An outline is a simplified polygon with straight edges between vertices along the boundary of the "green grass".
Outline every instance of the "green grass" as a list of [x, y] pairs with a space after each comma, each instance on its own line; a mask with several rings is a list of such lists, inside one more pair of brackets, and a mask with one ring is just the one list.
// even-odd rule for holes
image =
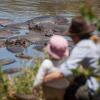
[[13, 78], [10, 76], [4, 73], [0, 70], [0, 100], [7, 100], [7, 97], [12, 93], [28, 94], [32, 94], [32, 92], [34, 80], [35, 77], [39, 67], [41, 63], [41, 59], [37, 59], [39, 60], [36, 60], [34, 68], [32, 67], [29, 68], [29, 67], [22, 70], [21, 72], [22, 73], [18, 75]]
[[100, 32], [100, 19], [95, 13], [94, 9], [91, 7], [90, 9], [90, 6], [83, 4], [81, 5], [80, 6], [80, 12], [81, 16], [83, 16], [87, 21], [91, 23], [95, 23], [97, 26], [97, 28]]

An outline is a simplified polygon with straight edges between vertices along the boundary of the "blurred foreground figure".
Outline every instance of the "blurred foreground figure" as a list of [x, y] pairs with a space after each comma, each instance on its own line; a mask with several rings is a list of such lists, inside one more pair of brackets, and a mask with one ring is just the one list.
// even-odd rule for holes
[[68, 42], [67, 41], [63, 36], [55, 35], [51, 37], [49, 42], [46, 48], [45, 49], [47, 53], [49, 56], [49, 58], [44, 60], [41, 65], [37, 74], [36, 77], [34, 84], [34, 89], [37, 89], [35, 90], [39, 89], [40, 86], [43, 85], [43, 91], [45, 100], [62, 100], [64, 99], [65, 91], [69, 84], [69, 83], [65, 77], [59, 78], [58, 80], [54, 80], [51, 82], [47, 82], [49, 83], [44, 84], [44, 79], [45, 75], [46, 75], [53, 72], [54, 71], [59, 71], [59, 70], [61, 67], [63, 62], [68, 58], [69, 54]]
[[[86, 21], [83, 17], [79, 16], [73, 18], [68, 32], [66, 32], [66, 35], [68, 35], [72, 38], [75, 45], [75, 46], [71, 52], [69, 58], [63, 63], [61, 69], [60, 67], [59, 71], [55, 71], [45, 76], [44, 81], [45, 83], [50, 82], [54, 81], [52, 80], [57, 80], [62, 77], [65, 77], [69, 79], [71, 77], [75, 78], [74, 79], [73, 82], [70, 82], [70, 86], [66, 89], [66, 92], [64, 100], [84, 100], [88, 99], [92, 100], [92, 98], [98, 90], [99, 86], [99, 84], [95, 77], [95, 76], [99, 76], [99, 61], [100, 55], [98, 53], [97, 43], [99, 39], [97, 34], [93, 34], [96, 29], [94, 25], [92, 25]], [[88, 77], [85, 77], [84, 73], [85, 71], [83, 70], [79, 73], [81, 74], [77, 74], [73, 73], [78, 69], [80, 65], [87, 71], [88, 70], [90, 70], [92, 72], [86, 76]]]

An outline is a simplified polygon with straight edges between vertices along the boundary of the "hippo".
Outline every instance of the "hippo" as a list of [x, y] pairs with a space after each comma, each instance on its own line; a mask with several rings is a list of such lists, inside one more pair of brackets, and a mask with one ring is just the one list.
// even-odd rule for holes
[[0, 29], [10, 30], [12, 31], [15, 30], [13, 31], [20, 29], [24, 29], [22, 28], [28, 29], [29, 25], [32, 25], [30, 24], [41, 22], [41, 21], [44, 22], [49, 18], [52, 18], [49, 16], [42, 16], [40, 17], [35, 17], [35, 18], [24, 22], [20, 22], [16, 23], [16, 21], [14, 24], [14, 22], [7, 19], [0, 19]]
[[3, 47], [5, 47], [5, 42], [7, 38], [13, 35], [13, 32], [2, 29], [0, 29], [0, 48]]
[[69, 21], [66, 17], [62, 16], [56, 16], [53, 18], [53, 22], [58, 25], [66, 25], [70, 22]]
[[0, 39], [0, 48], [6, 47], [5, 46], [5, 41], [7, 40]]
[[64, 32], [68, 30], [69, 26], [67, 25], [58, 25], [48, 22], [47, 23], [43, 23], [35, 24], [31, 27], [33, 31], [37, 32], [38, 30], [38, 33], [42, 33], [40, 35], [48, 36], [52, 36], [53, 34], [60, 35], [64, 35]]
[[8, 37], [12, 36], [13, 32], [8, 30], [2, 29], [0, 29], [0, 39], [6, 39]]
[[41, 34], [36, 32], [35, 33], [33, 32], [31, 33], [27, 33], [27, 36], [26, 34], [24, 38], [32, 44], [38, 43], [38, 41], [41, 41], [42, 39], [42, 41], [46, 39], [47, 39], [51, 38], [43, 35], [39, 35]]
[[22, 23], [14, 23], [12, 20], [8, 19], [0, 19], [0, 29], [9, 30], [15, 30], [21, 27], [22, 25]]
[[58, 35], [65, 35], [63, 34], [69, 27], [69, 22], [66, 17], [57, 15], [55, 16], [48, 15], [46, 16], [42, 16], [36, 17], [32, 19], [25, 22], [16, 23], [12, 23], [5, 26], [2, 30], [7, 30], [5, 31], [14, 33], [14, 31], [18, 29], [19, 30], [21, 30], [21, 28], [25, 28], [29, 29], [29, 31], [26, 35], [22, 36], [6, 36], [10, 38], [7, 38], [5, 43], [7, 50], [9, 50], [11, 52], [16, 53], [23, 52], [25, 48], [26, 48], [32, 44], [36, 44], [35, 45], [34, 47], [41, 50], [41, 48], [43, 48], [46, 44], [48, 41], [49, 40], [45, 41], [45, 39], [51, 38], [50, 37], [55, 34]]
[[[62, 30], [64, 26], [65, 27], [69, 25], [69, 21], [66, 17], [58, 15], [53, 16], [51, 15], [45, 15], [47, 16], [42, 16], [36, 17], [30, 20], [23, 22], [19, 22], [17, 23], [11, 22], [7, 24], [7, 20], [6, 22], [4, 19], [4, 22], [2, 18], [0, 21], [1, 23], [0, 24], [1, 28], [7, 30], [13, 31], [17, 31], [21, 29], [30, 29], [28, 30], [36, 29], [42, 31], [40, 30], [44, 30], [45, 26], [45, 23], [47, 23], [46, 26], [47, 24], [46, 30], [50, 28], [48, 27], [52, 28], [48, 31], [53, 31], [55, 27], [56, 32], [58, 29], [59, 31], [61, 27]], [[6, 24], [4, 24], [5, 22]], [[43, 24], [43, 28], [42, 26]]]
[[3, 25], [3, 27], [1, 23], [1, 25], [2, 29], [8, 31], [15, 32], [13, 33], [17, 32], [17, 33], [22, 29], [33, 30], [37, 31], [36, 30], [43, 34], [43, 35], [47, 35], [48, 36], [54, 34], [60, 34], [66, 30], [69, 25], [69, 21], [66, 17], [57, 15], [56, 16], [46, 15], [47, 16], [42, 16], [36, 17], [30, 20], [24, 22], [14, 23], [13, 22], [9, 24]]
[[3, 26], [8, 25], [6, 24], [11, 24], [13, 21], [9, 19], [6, 19], [0, 18], [0, 25]]
[[68, 30], [70, 22], [69, 21], [66, 17], [57, 15], [58, 16], [53, 16], [47, 15], [49, 16], [43, 16], [37, 17], [28, 21], [26, 22], [28, 22], [28, 26], [29, 30], [32, 30], [36, 32], [38, 31], [38, 33], [42, 33], [40, 35], [48, 36], [52, 36], [53, 34], [62, 35], [63, 35], [63, 33], [67, 30]]
[[0, 59], [0, 65], [2, 65], [2, 66], [10, 64], [16, 62], [16, 60], [15, 59], [5, 58], [4, 59]]
[[34, 45], [34, 48], [37, 49], [37, 48], [46, 46], [47, 43], [49, 39], [49, 36], [48, 38], [44, 36], [37, 35], [33, 34], [26, 34], [28, 35], [16, 36], [10, 37], [6, 40], [5, 45], [8, 51], [12, 52], [13, 53], [22, 53], [23, 52], [25, 48], [29, 47], [30, 45]]
[[40, 16], [35, 18], [28, 21], [27, 20], [29, 27], [29, 29], [33, 29], [33, 27], [35, 24], [44, 23], [48, 23], [48, 22], [53, 24], [60, 25], [68, 25], [69, 21], [66, 17], [62, 16], [57, 16], [59, 15], [53, 16], [47, 15], [49, 16]]
[[35, 42], [34, 41], [34, 45], [33, 50], [35, 47], [36, 50], [43, 51], [43, 50], [47, 45], [50, 38], [45, 38], [43, 39], [39, 40], [41, 41]]
[[[27, 22], [29, 25], [29, 26], [40, 23], [49, 22], [53, 23], [54, 24], [62, 25], [66, 25], [70, 22], [69, 21], [66, 17], [57, 15], [54, 16], [50, 15], [45, 15], [47, 16], [42, 16], [36, 17], [32, 19], [27, 21]], [[31, 30], [31, 27], [30, 28]]]
[[5, 43], [7, 50], [14, 53], [18, 53], [23, 52], [25, 48], [27, 48], [30, 44], [30, 43], [26, 38], [25, 40], [24, 36], [15, 36], [8, 38]]
[[3, 27], [0, 29], [8, 30], [14, 32], [19, 32], [19, 30], [24, 29], [28, 29], [28, 23], [26, 22], [20, 22], [18, 23], [14, 23], [8, 24], [4, 26], [0, 26]]
[[31, 33], [32, 34], [28, 34], [25, 36], [25, 40], [26, 39], [31, 43], [29, 44], [33, 45], [33, 49], [36, 49], [41, 51], [47, 44], [50, 38], [50, 37], [45, 36], [34, 33], [33, 34]]

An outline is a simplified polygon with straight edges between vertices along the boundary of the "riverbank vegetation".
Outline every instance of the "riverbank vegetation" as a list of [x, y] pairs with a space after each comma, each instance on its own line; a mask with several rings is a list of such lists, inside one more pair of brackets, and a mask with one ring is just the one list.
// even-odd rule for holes
[[33, 66], [29, 68], [29, 67], [24, 69], [19, 73], [15, 75], [16, 74], [10, 75], [7, 74], [3, 72], [2, 71], [0, 66], [0, 100], [16, 100], [16, 94], [24, 95], [27, 96], [27, 95], [31, 96], [32, 94], [32, 92], [34, 92], [34, 96], [38, 96], [38, 100], [40, 100], [42, 97], [41, 93], [42, 94], [41, 90], [38, 94], [33, 90], [31, 89], [33, 89], [33, 85], [35, 77], [41, 62], [41, 59], [38, 59], [37, 61], [36, 59], [36, 63], [34, 67]]
[[[12, 76], [10, 75], [8, 75], [4, 73], [0, 70], [0, 100], [16, 100], [16, 94], [19, 94], [23, 96], [23, 95], [28, 96], [26, 95], [30, 96], [32, 95], [37, 96], [35, 97], [39, 99], [37, 100], [44, 100], [42, 99], [43, 97], [42, 93], [43, 95], [41, 88], [40, 91], [38, 93], [34, 90], [31, 89], [33, 89], [33, 85], [35, 77], [41, 62], [42, 61], [38, 59], [36, 65], [34, 67], [26, 68], [25, 69], [21, 71], [19, 75], [15, 75], [14, 78], [12, 74]], [[78, 68], [78, 69], [73, 71], [77, 76], [77, 74], [81, 74], [81, 73], [85, 75], [85, 77], [87, 77], [92, 74], [92, 71], [90, 70], [86, 70], [81, 66], [79, 67]], [[100, 77], [97, 77], [98, 81], [100, 81]], [[100, 94], [100, 89], [98, 91]]]

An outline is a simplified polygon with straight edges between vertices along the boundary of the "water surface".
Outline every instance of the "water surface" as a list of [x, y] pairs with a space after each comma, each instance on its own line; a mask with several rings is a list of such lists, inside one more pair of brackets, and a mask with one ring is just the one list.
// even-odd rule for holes
[[74, 13], [78, 13], [78, 11], [79, 7], [77, 6], [81, 5], [79, 4], [83, 2], [83, 0], [76, 0], [76, 4], [74, 1], [75, 0], [70, 1], [72, 0], [68, 1], [70, 0], [0, 0], [0, 18], [6, 18], [10, 19], [9, 18], [15, 21], [24, 21], [40, 15], [55, 14], [66, 14], [64, 15], [71, 13], [71, 12]]
[[[38, 16], [47, 15], [63, 15], [68, 17], [69, 15], [69, 17], [75, 15], [75, 14], [79, 14], [79, 10], [80, 4], [84, 3], [84, 0], [0, 0], [0, 18], [10, 19], [11, 20], [15, 22], [21, 22], [26, 21], [30, 19], [34, 18]], [[0, 51], [0, 59], [3, 58], [12, 58], [16, 59], [16, 63], [4, 66], [4, 69], [8, 69], [10, 66], [10, 68], [13, 67], [25, 66], [25, 65], [29, 64], [29, 62], [21, 60], [15, 57], [15, 54], [12, 53], [6, 50], [6, 48], [1, 48]], [[27, 49], [26, 53], [33, 56], [33, 57], [38, 56], [43, 56], [43, 55], [40, 51], [40, 53], [37, 51], [32, 49], [33, 46]], [[25, 33], [27, 30], [20, 30], [20, 35]], [[98, 14], [100, 14], [100, 10], [96, 10], [98, 11]], [[100, 0], [98, 0], [98, 4], [100, 4]]]

